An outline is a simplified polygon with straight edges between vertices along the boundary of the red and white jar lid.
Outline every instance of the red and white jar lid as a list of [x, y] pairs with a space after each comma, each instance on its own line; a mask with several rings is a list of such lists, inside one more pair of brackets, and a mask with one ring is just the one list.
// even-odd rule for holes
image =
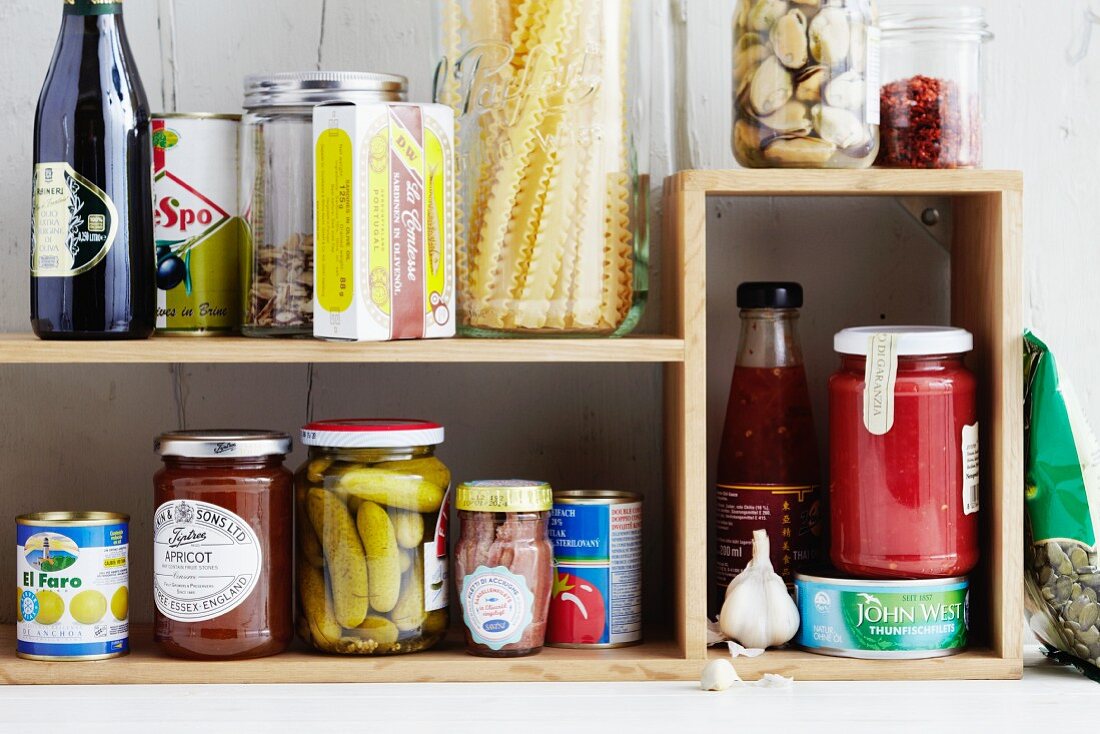
[[336, 448], [399, 448], [440, 445], [444, 440], [444, 429], [442, 425], [429, 421], [406, 419], [344, 419], [316, 421], [302, 427], [301, 438], [303, 445]]

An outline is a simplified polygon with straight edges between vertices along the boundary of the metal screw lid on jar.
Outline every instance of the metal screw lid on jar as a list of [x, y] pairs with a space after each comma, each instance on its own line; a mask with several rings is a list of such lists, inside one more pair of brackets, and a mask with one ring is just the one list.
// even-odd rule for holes
[[317, 421], [304, 426], [301, 432], [301, 440], [304, 445], [332, 448], [401, 448], [438, 445], [444, 443], [444, 428], [439, 424], [425, 420], [393, 419], [344, 419]]
[[897, 355], [902, 356], [918, 356], [963, 354], [974, 350], [973, 334], [960, 328], [933, 326], [870, 326], [845, 329], [837, 333], [834, 338], [834, 351], [840, 354], [862, 356], [868, 353], [869, 338], [877, 334], [885, 334], [897, 337]]
[[289, 72], [249, 75], [244, 82], [245, 95], [244, 104], [245, 108], [312, 106], [323, 102], [348, 101], [365, 98], [372, 101], [397, 102], [405, 100], [408, 84], [407, 77], [385, 73], [321, 71], [308, 72]]
[[463, 483], [458, 488], [456, 494], [456, 509], [462, 511], [485, 512], [544, 512], [552, 509], [554, 500], [551, 486], [544, 482], [521, 480], [483, 480]]
[[155, 452], [162, 456], [169, 456], [185, 458], [210, 458], [214, 459], [237, 458], [252, 458], [270, 456], [284, 456], [290, 452], [292, 445], [289, 435], [281, 432], [253, 430], [201, 430], [167, 432], [158, 437], [154, 445]]

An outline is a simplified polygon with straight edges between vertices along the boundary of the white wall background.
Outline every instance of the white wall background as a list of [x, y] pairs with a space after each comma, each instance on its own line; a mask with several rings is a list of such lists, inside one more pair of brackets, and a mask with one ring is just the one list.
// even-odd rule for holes
[[[510, 474], [545, 477], [560, 487], [615, 487], [641, 490], [648, 495], [649, 569], [658, 569], [661, 495], [659, 368], [647, 367], [326, 366], [30, 367], [0, 367], [0, 568], [12, 568], [13, 515], [43, 509], [116, 509], [133, 515], [134, 619], [149, 618], [147, 539], [152, 508], [153, 436], [166, 429], [239, 425], [295, 430], [310, 417], [395, 414], [436, 418], [449, 428], [443, 455], [460, 479]], [[1056, 345], [1092, 415], [1100, 417], [1100, 392], [1090, 383], [1100, 350], [1097, 294], [1100, 160], [1100, 32], [1092, 51], [1074, 65], [1067, 54], [1085, 38], [1087, 0], [983, 0], [994, 30], [986, 166], [1026, 171], [1027, 319]], [[736, 340], [733, 290], [742, 279], [801, 279], [807, 288], [803, 339], [817, 396], [832, 366], [831, 333], [855, 322], [943, 321], [947, 313], [947, 261], [942, 249], [889, 200], [758, 200], [711, 203], [710, 338], [712, 449], [722, 417]], [[411, 77], [411, 99], [426, 98], [435, 56], [431, 40], [433, 0], [125, 0], [127, 29], [152, 106], [158, 110], [238, 112], [242, 77], [250, 72], [338, 68], [400, 72]], [[652, 60], [657, 90], [652, 168], [656, 185], [673, 169], [730, 167], [730, 18], [733, 0], [653, 0], [658, 29]], [[28, 188], [34, 108], [60, 23], [61, 0], [13, 0], [0, 4], [0, 83], [6, 103], [0, 113], [0, 331], [27, 331]], [[11, 621], [12, 611], [3, 605], [0, 621]], [[648, 584], [652, 595], [662, 596], [659, 583]]]

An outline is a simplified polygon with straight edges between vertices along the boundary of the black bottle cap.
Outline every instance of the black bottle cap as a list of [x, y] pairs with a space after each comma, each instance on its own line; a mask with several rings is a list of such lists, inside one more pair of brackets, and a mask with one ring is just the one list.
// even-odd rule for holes
[[737, 307], [743, 309], [772, 308], [770, 309], [800, 309], [803, 304], [803, 290], [801, 284], [790, 282], [749, 282], [740, 284], [737, 291]]

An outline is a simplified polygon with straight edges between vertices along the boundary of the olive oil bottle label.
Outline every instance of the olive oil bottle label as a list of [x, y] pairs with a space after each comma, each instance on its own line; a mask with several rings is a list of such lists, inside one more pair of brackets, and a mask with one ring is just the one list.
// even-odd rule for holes
[[117, 14], [122, 12], [122, 4], [121, 0], [64, 0], [65, 8], [65, 14], [70, 15], [96, 15]]
[[153, 531], [154, 551], [154, 600], [159, 613], [170, 619], [183, 622], [195, 622], [215, 619], [234, 609], [247, 599], [256, 587], [263, 565], [263, 552], [258, 538], [252, 527], [238, 515], [217, 505], [199, 501], [172, 500], [161, 505], [155, 514]]
[[37, 277], [70, 277], [89, 271], [105, 258], [115, 240], [118, 226], [118, 213], [114, 204], [104, 191], [76, 172], [67, 163], [41, 163], [36, 165], [34, 178], [31, 253], [31, 273]]

